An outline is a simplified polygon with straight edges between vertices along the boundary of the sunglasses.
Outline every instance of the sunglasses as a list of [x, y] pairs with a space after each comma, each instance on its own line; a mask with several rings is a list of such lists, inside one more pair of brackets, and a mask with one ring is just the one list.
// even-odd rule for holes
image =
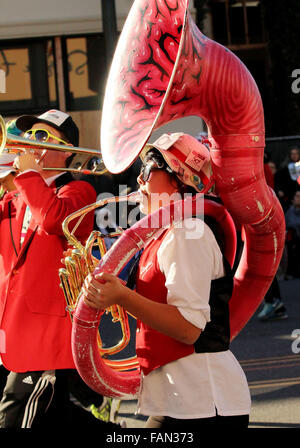
[[65, 145], [68, 145], [68, 143], [54, 135], [49, 132], [48, 130], [44, 129], [29, 129], [31, 130], [27, 130], [24, 134], [24, 138], [32, 138], [37, 141], [43, 142], [47, 142], [49, 139], [53, 139]]
[[151, 173], [152, 171], [163, 170], [168, 171], [166, 172], [172, 173], [173, 171], [169, 168], [167, 164], [157, 164], [156, 162], [152, 161], [142, 165], [141, 169], [140, 174], [144, 183], [148, 181]]

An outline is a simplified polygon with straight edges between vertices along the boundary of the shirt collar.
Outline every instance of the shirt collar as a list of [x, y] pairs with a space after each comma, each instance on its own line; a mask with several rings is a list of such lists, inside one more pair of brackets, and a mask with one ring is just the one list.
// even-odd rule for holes
[[44, 179], [45, 183], [49, 186], [59, 177], [64, 174], [65, 174], [65, 172], [61, 172], [63, 173], [60, 173], [54, 176]]

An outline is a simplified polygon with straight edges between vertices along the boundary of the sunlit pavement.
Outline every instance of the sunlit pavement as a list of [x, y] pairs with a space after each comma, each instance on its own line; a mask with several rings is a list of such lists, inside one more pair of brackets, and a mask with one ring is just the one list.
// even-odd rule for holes
[[300, 279], [281, 281], [280, 286], [283, 301], [287, 309], [288, 318], [283, 320], [260, 322], [257, 318], [257, 312], [232, 344], [232, 350], [241, 363], [248, 379], [252, 400], [252, 409], [250, 417], [250, 427], [277, 428], [300, 428], [300, 304]]

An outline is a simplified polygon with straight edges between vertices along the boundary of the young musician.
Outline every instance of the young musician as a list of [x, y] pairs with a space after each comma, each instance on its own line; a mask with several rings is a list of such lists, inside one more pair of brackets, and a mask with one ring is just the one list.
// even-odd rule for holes
[[[16, 156], [12, 154], [2, 154], [0, 157], [0, 202], [8, 194], [16, 189], [14, 182], [15, 173], [15, 169], [13, 167], [13, 163]], [[0, 398], [2, 395], [3, 389], [5, 385], [8, 372], [4, 367], [1, 360], [1, 355], [0, 358]], [[0, 347], [1, 345], [1, 339], [0, 341]]]
[[14, 169], [13, 164], [16, 156], [13, 154], [3, 154], [1, 155], [0, 156], [0, 185], [3, 190], [3, 193], [2, 197], [0, 194], [0, 199], [2, 199], [3, 195], [6, 193], [12, 191], [16, 189], [14, 182], [14, 178], [16, 173], [15, 167]]
[[[136, 290], [134, 291], [123, 285], [117, 277], [106, 273], [88, 277], [83, 288], [84, 300], [88, 306], [103, 309], [115, 303], [120, 305], [137, 317], [136, 351], [142, 372], [142, 386], [139, 398], [139, 413], [150, 416], [147, 426], [173, 430], [201, 429], [205, 425], [247, 427], [250, 413], [250, 394], [245, 376], [239, 364], [229, 349], [229, 316], [228, 303], [232, 290], [232, 277], [229, 266], [216, 239], [214, 225], [209, 226], [198, 218], [189, 218], [164, 230], [147, 244], [141, 256], [136, 278]], [[143, 164], [138, 180], [141, 197], [140, 208], [142, 213], [149, 214], [157, 210], [162, 205], [162, 196], [165, 206], [176, 196], [189, 192], [208, 192], [212, 184], [208, 149], [191, 136], [181, 133], [162, 136], [142, 153]]]
[[[0, 203], [0, 327], [3, 338], [1, 358], [4, 366], [9, 372], [0, 407], [0, 427], [5, 428], [30, 427], [42, 422], [44, 415], [50, 415], [51, 403], [55, 403], [55, 423], [63, 425], [68, 421], [68, 375], [75, 371], [70, 342], [71, 332], [71, 324], [58, 274], [64, 252], [67, 248], [67, 242], [62, 230], [62, 223], [67, 216], [79, 209], [95, 201], [96, 193], [93, 187], [87, 181], [73, 181], [72, 176], [62, 170], [72, 156], [72, 152], [46, 150], [41, 161], [41, 151], [35, 153], [27, 152], [17, 157], [14, 162], [14, 167], [17, 172], [14, 181], [16, 189], [4, 198]], [[17, 119], [16, 126], [22, 131], [25, 138], [50, 143], [60, 144], [64, 147], [78, 146], [79, 131], [71, 116], [59, 110], [50, 110], [37, 117], [26, 115]], [[88, 237], [93, 228], [93, 215], [89, 215], [76, 231], [77, 237], [83, 241]], [[54, 171], [45, 171], [47, 167], [59, 168]]]

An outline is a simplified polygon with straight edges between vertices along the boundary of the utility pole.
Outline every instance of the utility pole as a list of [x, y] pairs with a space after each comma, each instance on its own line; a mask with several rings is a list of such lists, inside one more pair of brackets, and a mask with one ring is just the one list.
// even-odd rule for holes
[[104, 39], [105, 39], [106, 55], [107, 67], [111, 64], [112, 59], [115, 49], [117, 41], [118, 34], [117, 29], [116, 10], [115, 5], [115, 0], [101, 0], [102, 10], [102, 16]]

